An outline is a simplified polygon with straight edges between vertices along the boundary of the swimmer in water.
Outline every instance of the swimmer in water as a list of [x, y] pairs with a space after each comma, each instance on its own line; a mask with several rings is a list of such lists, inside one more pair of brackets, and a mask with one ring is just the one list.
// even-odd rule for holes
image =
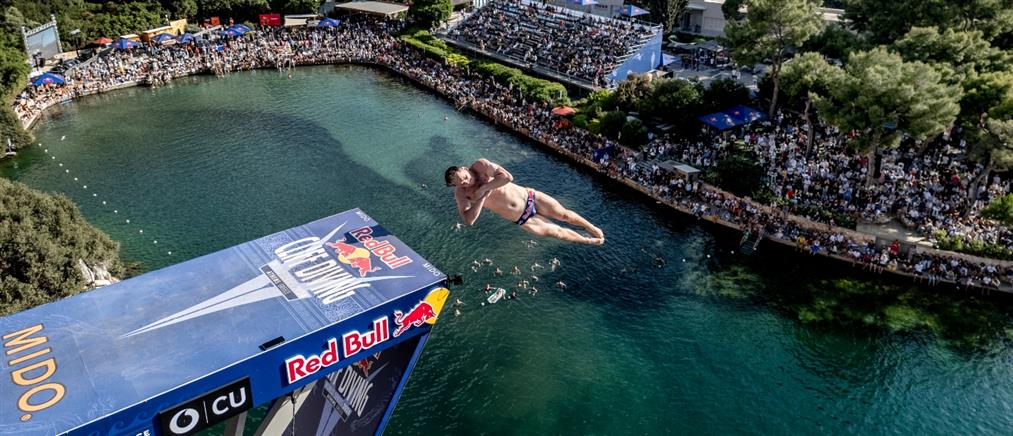
[[[444, 174], [447, 185], [455, 188], [455, 198], [459, 214], [466, 225], [474, 225], [484, 207], [506, 219], [515, 222], [524, 230], [537, 236], [557, 238], [564, 241], [592, 245], [602, 245], [605, 240], [603, 232], [578, 214], [563, 207], [557, 200], [545, 193], [514, 184], [512, 175], [504, 168], [486, 159], [479, 159], [469, 167], [455, 166], [448, 168]], [[587, 235], [559, 225], [556, 220], [586, 230]], [[537, 245], [536, 241], [530, 241], [531, 245]]]

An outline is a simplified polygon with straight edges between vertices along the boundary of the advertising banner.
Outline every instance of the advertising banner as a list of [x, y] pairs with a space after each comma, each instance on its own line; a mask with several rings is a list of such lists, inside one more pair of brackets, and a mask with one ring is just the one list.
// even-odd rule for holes
[[118, 283], [0, 319], [0, 338], [5, 358], [0, 360], [0, 435], [58, 434], [70, 431], [86, 434], [158, 434], [189, 435], [307, 385], [353, 363], [361, 362], [429, 332], [450, 293], [443, 285], [445, 276], [358, 208]]

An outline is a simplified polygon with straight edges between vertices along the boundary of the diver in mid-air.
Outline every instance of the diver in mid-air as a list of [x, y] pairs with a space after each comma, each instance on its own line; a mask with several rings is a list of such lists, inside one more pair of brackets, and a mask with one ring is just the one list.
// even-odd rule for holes
[[[578, 214], [563, 207], [557, 200], [542, 192], [514, 184], [512, 175], [501, 166], [484, 158], [478, 160], [469, 167], [453, 166], [446, 170], [445, 179], [447, 186], [455, 187], [455, 198], [459, 214], [465, 224], [472, 225], [477, 219], [483, 207], [519, 225], [528, 232], [538, 236], [553, 237], [565, 241], [593, 245], [602, 245], [605, 240], [603, 232]], [[585, 229], [588, 236], [560, 225], [552, 220], [556, 220]]]

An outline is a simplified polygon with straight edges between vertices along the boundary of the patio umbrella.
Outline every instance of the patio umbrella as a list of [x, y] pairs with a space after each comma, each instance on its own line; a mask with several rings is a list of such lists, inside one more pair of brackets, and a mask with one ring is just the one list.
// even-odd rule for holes
[[120, 38], [111, 44], [116, 49], [124, 50], [134, 48], [140, 46], [140, 44], [125, 38]]
[[238, 37], [242, 35], [242, 33], [234, 29], [230, 28], [226, 30], [221, 32], [222, 37], [223, 36], [234, 37]]
[[625, 5], [619, 9], [620, 14], [631, 17], [647, 14], [649, 13], [648, 11], [640, 8], [633, 5]]
[[230, 30], [234, 30], [241, 35], [251, 31], [252, 30], [248, 27], [242, 24], [238, 24], [234, 25], [229, 28]]
[[64, 77], [58, 74], [46, 72], [38, 76], [31, 81], [34, 86], [39, 86], [51, 84], [65, 84], [65, 81]]
[[324, 28], [326, 27], [329, 28], [337, 27], [342, 21], [336, 19], [330, 18], [325, 18], [320, 20], [317, 27]]
[[105, 37], [101, 37], [96, 39], [93, 41], [93, 44], [103, 46], [112, 43], [113, 41], [112, 39]]
[[152, 41], [156, 43], [162, 44], [168, 41], [173, 40], [174, 40], [173, 36], [167, 33], [161, 33], [153, 38]]
[[192, 42], [195, 38], [193, 34], [189, 33], [185, 33], [177, 37], [177, 41], [182, 44], [186, 44]]
[[571, 107], [563, 106], [561, 107], [557, 107], [551, 110], [551, 114], [558, 116], [571, 116], [575, 114], [576, 110]]

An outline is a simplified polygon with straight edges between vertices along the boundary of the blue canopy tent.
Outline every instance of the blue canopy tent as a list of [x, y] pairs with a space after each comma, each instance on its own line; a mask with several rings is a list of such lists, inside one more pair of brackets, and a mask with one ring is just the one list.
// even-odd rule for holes
[[666, 53], [662, 53], [661, 62], [661, 66], [666, 66], [678, 60], [678, 57]]
[[707, 125], [722, 131], [735, 127], [739, 124], [731, 117], [727, 114], [722, 112], [712, 114], [703, 116], [697, 118]]
[[167, 41], [174, 40], [173, 36], [167, 33], [162, 33], [152, 38], [152, 41], [159, 44], [163, 44], [167, 42]]
[[120, 38], [111, 44], [113, 48], [121, 50], [125, 50], [141, 46], [141, 44], [137, 42], [124, 38]]
[[238, 32], [238, 33], [243, 34], [250, 32], [251, 30], [250, 28], [242, 24], [235, 24], [228, 29], [233, 30], [239, 31]]
[[330, 18], [325, 18], [320, 20], [317, 26], [319, 28], [334, 28], [340, 25], [341, 21], [336, 19]]
[[648, 14], [648, 11], [640, 8], [633, 5], [626, 5], [619, 9], [619, 14], [626, 16], [631, 17]]
[[761, 120], [767, 116], [755, 109], [740, 105], [729, 109], [725, 109], [725, 113], [735, 119], [735, 124], [740, 125], [752, 123], [754, 121]]
[[178, 36], [177, 39], [178, 43], [183, 44], [187, 44], [195, 40], [195, 36], [193, 34], [189, 33], [185, 33], [183, 34]]
[[47, 72], [40, 75], [33, 79], [31, 83], [35, 86], [40, 86], [52, 84], [64, 84], [65, 80], [63, 76], [53, 73]]
[[615, 145], [610, 144], [605, 147], [597, 148], [593, 153], [592, 157], [592, 161], [601, 164], [606, 157], [611, 158], [615, 153]]
[[570, 0], [570, 3], [581, 6], [587, 6], [599, 4], [596, 0]]
[[230, 28], [221, 32], [221, 36], [226, 37], [238, 37], [242, 35], [242, 33], [238, 31], [231, 28]]

